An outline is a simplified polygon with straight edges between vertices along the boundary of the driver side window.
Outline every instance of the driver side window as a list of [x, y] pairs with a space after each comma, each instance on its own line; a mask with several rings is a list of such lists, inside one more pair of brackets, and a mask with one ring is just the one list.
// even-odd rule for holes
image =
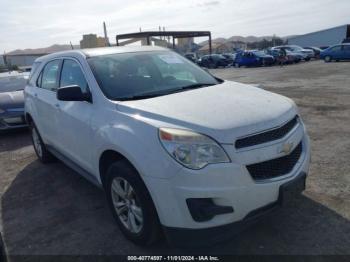
[[54, 60], [52, 61], [47, 63], [44, 68], [39, 77], [37, 82], [38, 86], [44, 89], [52, 91], [56, 91], [56, 90], [58, 86], [58, 73], [61, 61], [62, 60]]
[[63, 63], [62, 68], [60, 82], [60, 87], [75, 85], [78, 85], [81, 89], [83, 93], [88, 93], [88, 85], [84, 75], [81, 69], [79, 64], [75, 61], [70, 59], [65, 59]]

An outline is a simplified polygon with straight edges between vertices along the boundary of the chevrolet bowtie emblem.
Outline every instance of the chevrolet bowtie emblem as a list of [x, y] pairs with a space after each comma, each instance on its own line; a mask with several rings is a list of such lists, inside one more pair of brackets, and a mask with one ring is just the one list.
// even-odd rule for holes
[[286, 143], [283, 145], [281, 151], [280, 149], [280, 153], [283, 153], [287, 155], [287, 154], [291, 153], [292, 149], [294, 145], [291, 141], [290, 143]]

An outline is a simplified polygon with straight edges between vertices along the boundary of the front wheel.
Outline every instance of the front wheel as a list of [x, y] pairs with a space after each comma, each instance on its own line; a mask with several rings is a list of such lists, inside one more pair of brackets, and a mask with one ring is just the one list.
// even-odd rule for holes
[[326, 56], [324, 59], [326, 63], [327, 62], [328, 63], [332, 61], [332, 58], [330, 56]]
[[108, 201], [114, 217], [122, 232], [126, 238], [139, 245], [150, 245], [159, 239], [160, 235], [160, 225], [156, 210], [152, 200], [145, 185], [136, 170], [126, 161], [117, 161], [108, 168], [107, 175], [107, 183], [105, 188]]
[[54, 156], [48, 151], [44, 143], [43, 142], [41, 137], [34, 123], [31, 123], [30, 127], [33, 146], [36, 154], [39, 159], [42, 163], [48, 163], [53, 161], [54, 160]]

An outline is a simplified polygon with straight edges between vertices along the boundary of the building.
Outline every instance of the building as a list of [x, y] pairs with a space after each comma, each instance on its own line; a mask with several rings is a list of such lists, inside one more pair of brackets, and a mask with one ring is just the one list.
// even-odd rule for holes
[[5, 64], [4, 60], [3, 55], [0, 55], [0, 66], [4, 66]]
[[13, 66], [17, 66], [21, 69], [27, 69], [32, 66], [32, 65], [37, 58], [51, 53], [62, 51], [69, 50], [73, 48], [78, 48], [78, 46], [64, 45], [60, 45], [56, 44], [49, 47], [33, 49], [15, 50], [7, 53], [3, 55], [4, 61], [6, 65]]
[[315, 32], [303, 35], [292, 37], [288, 39], [288, 44], [297, 45], [304, 47], [308, 46], [323, 47], [331, 46], [337, 44], [341, 43], [344, 39], [349, 38], [350, 38], [350, 24], [346, 25], [344, 25], [336, 27]]
[[99, 37], [95, 34], [85, 34], [87, 35], [83, 35], [83, 39], [80, 42], [80, 48], [90, 48], [103, 47], [108, 46], [108, 38], [107, 40], [103, 37]]
[[[224, 53], [228, 53], [232, 52], [232, 48], [228, 45], [225, 43], [214, 42], [213, 44], [212, 42], [212, 53], [220, 54]], [[201, 55], [206, 55], [210, 53], [209, 48], [210, 50], [209, 44], [206, 44], [197, 51], [198, 54]]]
[[[209, 37], [208, 46], [208, 50], [211, 54], [211, 31], [143, 31], [145, 32], [130, 33], [126, 34], [116, 35], [116, 45], [121, 46], [129, 44], [134, 43], [141, 40], [141, 45], [150, 45], [154, 42], [155, 45], [167, 46], [181, 53], [184, 53], [188, 51], [195, 51], [200, 47], [192, 41], [196, 37]], [[160, 39], [155, 38], [160, 36]], [[172, 45], [170, 42], [172, 39]], [[179, 43], [176, 45], [176, 41]]]

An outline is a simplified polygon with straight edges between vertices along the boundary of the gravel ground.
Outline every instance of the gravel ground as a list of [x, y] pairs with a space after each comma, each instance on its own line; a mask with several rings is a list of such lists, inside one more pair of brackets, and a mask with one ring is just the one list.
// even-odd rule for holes
[[282, 67], [217, 69], [211, 72], [224, 79], [258, 85], [265, 89], [285, 95], [293, 99], [298, 105], [311, 137], [312, 149], [312, 164], [304, 195], [276, 213], [260, 221], [228, 242], [222, 243], [209, 249], [178, 250], [170, 247], [163, 241], [149, 248], [137, 247], [123, 238], [108, 209], [103, 192], [86, 181], [60, 162], [44, 165], [39, 162], [34, 154], [28, 131], [24, 131], [0, 135], [0, 158], [1, 230], [7, 251], [9, 255], [60, 254], [80, 255], [95, 254], [173, 254], [178, 253], [247, 254], [311, 254], [315, 255], [350, 254], [350, 77], [350, 63], [336, 63], [326, 64], [320, 61]]

